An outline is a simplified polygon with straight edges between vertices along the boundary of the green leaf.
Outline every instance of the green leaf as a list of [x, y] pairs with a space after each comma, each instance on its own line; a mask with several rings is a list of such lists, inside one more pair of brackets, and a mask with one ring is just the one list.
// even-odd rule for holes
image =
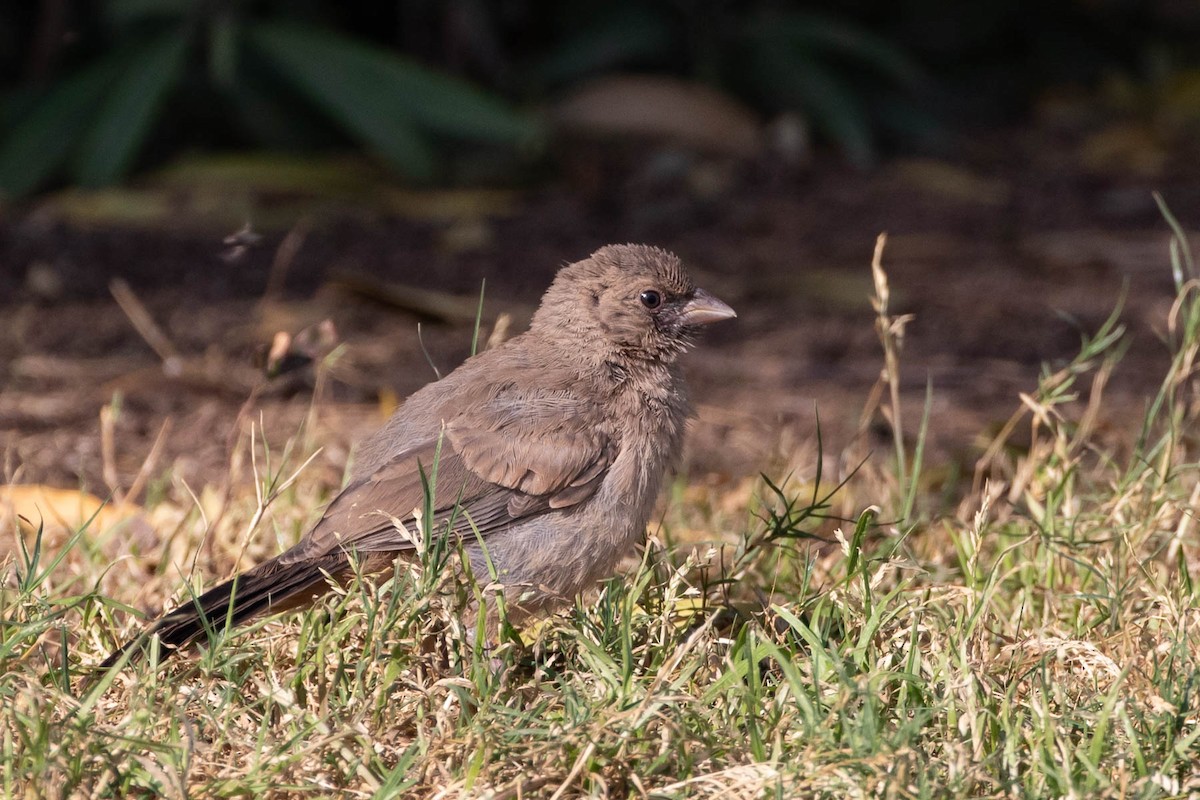
[[433, 156], [417, 131], [421, 129], [458, 138], [514, 145], [535, 136], [538, 127], [527, 117], [517, 113], [502, 101], [464, 82], [423, 67], [411, 61], [341, 36], [293, 25], [263, 23], [249, 31], [250, 42], [302, 92], [347, 131], [370, 144], [396, 166], [417, 177], [429, 177], [433, 170]]
[[355, 44], [335, 40], [333, 58], [328, 52], [329, 42], [318, 42], [328, 35], [275, 25], [257, 25], [248, 30], [248, 41], [287, 80], [344, 131], [373, 149], [396, 169], [412, 178], [427, 180], [433, 177], [435, 166], [434, 154], [416, 130], [411, 109], [395, 92], [388, 89], [389, 69], [380, 62], [379, 54]]
[[10, 133], [0, 146], [0, 191], [9, 196], [22, 196], [42, 186], [65, 162], [84, 131], [86, 121], [99, 103], [104, 88], [111, 83], [120, 68], [120, 59], [108, 58], [89, 65], [70, 77], [59, 82], [33, 106], [29, 114], [12, 128]]
[[106, 95], [89, 131], [83, 141], [75, 162], [74, 176], [79, 183], [86, 186], [105, 185], [116, 181], [126, 174], [153, 124], [157, 112], [184, 65], [188, 41], [185, 30], [175, 29], [156, 38], [136, 52]]

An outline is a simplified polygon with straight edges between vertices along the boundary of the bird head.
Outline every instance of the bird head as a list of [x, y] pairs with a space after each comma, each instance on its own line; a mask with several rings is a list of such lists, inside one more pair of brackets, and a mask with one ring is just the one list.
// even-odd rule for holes
[[594, 348], [597, 344], [605, 346], [606, 356], [615, 353], [627, 359], [641, 359], [671, 363], [691, 344], [700, 328], [710, 323], [737, 316], [732, 308], [706, 291], [696, 287], [677, 256], [656, 247], [629, 244], [604, 246], [586, 259], [561, 268], [534, 317], [531, 329]]

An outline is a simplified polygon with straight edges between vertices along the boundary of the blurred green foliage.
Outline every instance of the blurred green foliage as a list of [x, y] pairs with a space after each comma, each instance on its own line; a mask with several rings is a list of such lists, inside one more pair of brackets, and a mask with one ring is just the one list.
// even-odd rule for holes
[[[85, 186], [105, 185], [123, 178], [152, 143], [168, 150], [184, 144], [245, 140], [276, 147], [322, 139], [330, 129], [358, 143], [406, 176], [427, 181], [437, 177], [436, 141], [474, 141], [516, 147], [538, 135], [535, 121], [473, 85], [381, 47], [339, 33], [332, 27], [283, 19], [283, 14], [251, 13], [253, 3], [165, 0], [113, 0], [98, 7], [98, 17], [78, 29], [95, 40], [79, 43], [96, 51], [74, 67], [46, 77], [39, 92], [18, 84], [8, 98], [0, 157], [0, 187], [13, 196], [34, 191], [64, 171], [72, 182]], [[205, 122], [198, 137], [187, 130], [192, 122]]]
[[799, 110], [825, 139], [836, 144], [851, 162], [864, 167], [874, 160], [879, 132], [903, 127], [924, 133], [935, 129], [933, 116], [921, 112], [914, 98], [924, 79], [921, 67], [896, 44], [832, 15], [805, 11], [786, 3], [698, 3], [688, 6], [663, 0], [591, 1], [575, 2], [558, 22], [563, 33], [530, 66], [531, 85], [556, 88], [599, 72], [641, 68], [687, 75], [728, 90], [769, 114]]
[[31, 0], [0, 5], [0, 190], [16, 197], [64, 180], [86, 186], [110, 183], [184, 149], [306, 149], [354, 144], [414, 181], [445, 180], [452, 155], [464, 148], [496, 154], [500, 162], [535, 152], [546, 134], [532, 108], [597, 75], [616, 71], [670, 74], [699, 80], [734, 94], [769, 115], [795, 110], [853, 163], [870, 164], [884, 142], [926, 137], [950, 117], [996, 118], [1024, 106], [1048, 80], [1091, 80], [1108, 68], [1132, 68], [1194, 38], [1200, 17], [1166, 0], [1052, 0], [1040, 3], [999, 0], [857, 0], [800, 2], [780, 0], [402, 0], [341, 3], [324, 0]]

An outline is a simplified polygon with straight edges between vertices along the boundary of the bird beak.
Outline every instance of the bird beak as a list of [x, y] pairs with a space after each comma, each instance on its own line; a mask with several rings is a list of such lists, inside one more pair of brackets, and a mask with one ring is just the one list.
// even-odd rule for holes
[[728, 305], [702, 289], [696, 289], [692, 299], [684, 305], [680, 316], [684, 326], [702, 325], [737, 317], [736, 312]]

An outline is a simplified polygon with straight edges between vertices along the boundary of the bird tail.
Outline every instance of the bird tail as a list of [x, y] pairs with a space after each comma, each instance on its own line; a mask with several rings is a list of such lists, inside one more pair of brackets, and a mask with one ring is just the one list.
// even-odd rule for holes
[[303, 605], [327, 589], [327, 575], [336, 575], [345, 565], [345, 558], [328, 557], [284, 564], [277, 559], [266, 562], [207, 591], [157, 619], [140, 634], [110, 654], [98, 667], [98, 672], [109, 669], [130, 653], [130, 661], [137, 661], [145, 655], [145, 646], [156, 634], [164, 648], [164, 659], [209, 631], [236, 627], [260, 614], [287, 610]]

